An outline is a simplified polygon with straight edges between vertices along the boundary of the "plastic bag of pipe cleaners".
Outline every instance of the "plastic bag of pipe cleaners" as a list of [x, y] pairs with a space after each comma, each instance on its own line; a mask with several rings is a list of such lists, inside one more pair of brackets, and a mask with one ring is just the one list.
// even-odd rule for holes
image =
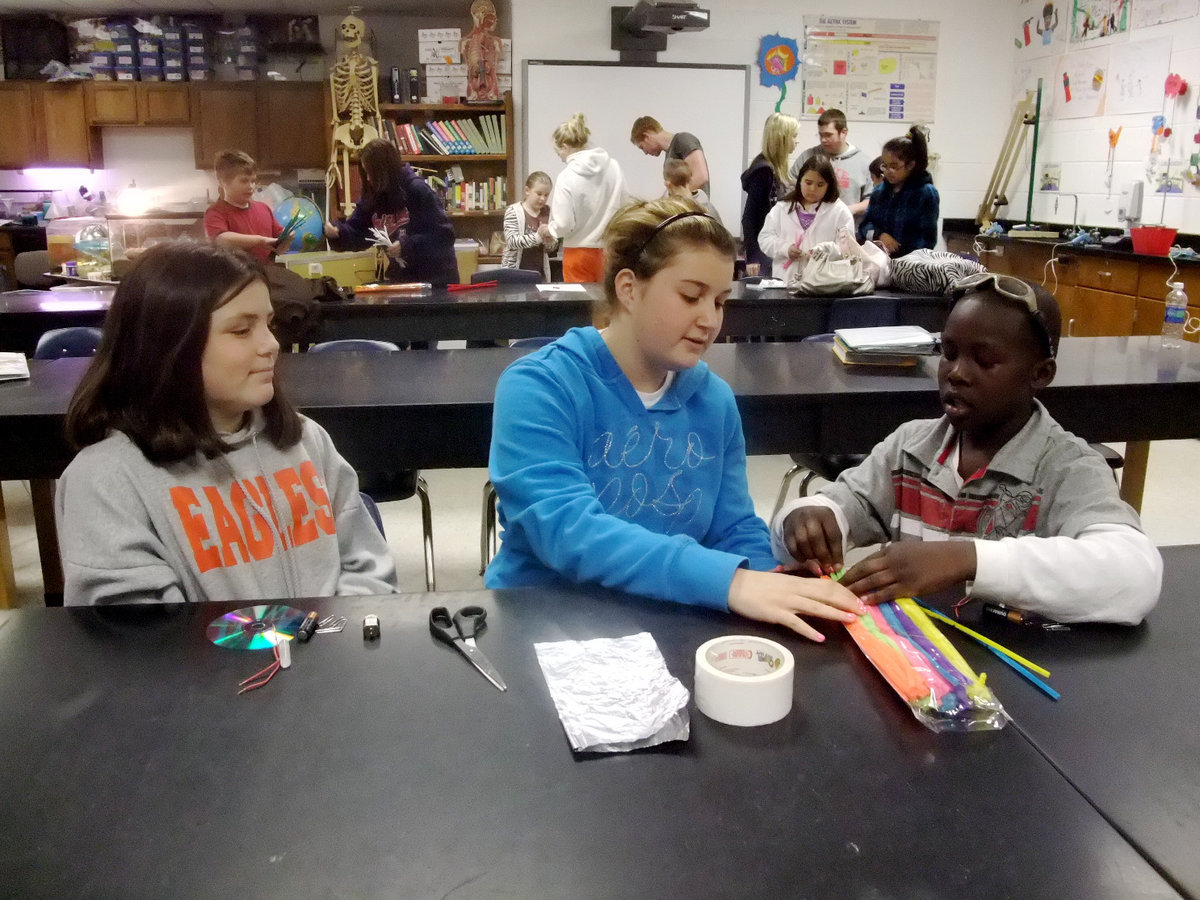
[[964, 732], [1002, 729], [1010, 718], [991, 691], [951, 644], [913, 600], [901, 599], [873, 606], [846, 628], [862, 652], [909, 707], [920, 722], [934, 732]]

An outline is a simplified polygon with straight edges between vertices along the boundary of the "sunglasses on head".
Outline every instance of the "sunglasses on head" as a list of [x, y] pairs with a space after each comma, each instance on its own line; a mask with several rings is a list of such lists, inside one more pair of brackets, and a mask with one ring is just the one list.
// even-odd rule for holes
[[1004, 298], [1021, 304], [1026, 310], [1037, 327], [1038, 335], [1048, 356], [1055, 357], [1057, 348], [1050, 336], [1043, 314], [1038, 305], [1036, 293], [1031, 285], [1016, 277], [993, 273], [984, 272], [965, 277], [955, 282], [949, 289], [950, 297], [956, 301], [969, 294], [989, 289], [996, 294]]

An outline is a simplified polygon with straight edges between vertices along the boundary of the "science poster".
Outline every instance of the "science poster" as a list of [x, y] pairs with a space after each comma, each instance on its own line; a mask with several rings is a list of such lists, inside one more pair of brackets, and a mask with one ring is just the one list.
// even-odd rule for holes
[[925, 21], [889, 19], [873, 19], [839, 16], [804, 16], [805, 43], [803, 67], [803, 116], [815, 117], [830, 107], [842, 109], [850, 120], [892, 122], [933, 122], [939, 24]]

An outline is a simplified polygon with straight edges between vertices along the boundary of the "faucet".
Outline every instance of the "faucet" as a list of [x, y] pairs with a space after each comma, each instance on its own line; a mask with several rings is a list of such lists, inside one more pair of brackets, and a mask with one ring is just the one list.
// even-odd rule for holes
[[1066, 192], [1056, 194], [1054, 208], [1054, 213], [1057, 214], [1058, 210], [1059, 198], [1065, 196], [1072, 197], [1074, 201], [1072, 222], [1071, 229], [1069, 233], [1069, 237], [1074, 237], [1078, 232], [1077, 224], [1078, 202], [1078, 194]]

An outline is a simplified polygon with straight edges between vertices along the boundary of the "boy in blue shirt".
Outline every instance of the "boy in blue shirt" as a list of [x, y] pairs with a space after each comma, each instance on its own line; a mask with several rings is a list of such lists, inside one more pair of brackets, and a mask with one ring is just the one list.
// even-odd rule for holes
[[885, 548], [850, 568], [840, 582], [870, 604], [931, 593], [969, 581], [968, 596], [1000, 601], [1060, 621], [1107, 621], [1135, 624], [1158, 602], [1163, 561], [1141, 528], [1137, 514], [1120, 499], [1112, 474], [1101, 457], [1082, 440], [1064, 431], [1034, 397], [1053, 380], [1061, 325], [1057, 301], [1045, 290], [1013, 277], [984, 273], [959, 281], [952, 291], [957, 300], [943, 331], [938, 383], [944, 414], [940, 419], [909, 422], [875, 447], [870, 456], [815, 496], [788, 503], [775, 517], [771, 534], [777, 555], [829, 573], [842, 568], [844, 539], [855, 547], [886, 542]]

